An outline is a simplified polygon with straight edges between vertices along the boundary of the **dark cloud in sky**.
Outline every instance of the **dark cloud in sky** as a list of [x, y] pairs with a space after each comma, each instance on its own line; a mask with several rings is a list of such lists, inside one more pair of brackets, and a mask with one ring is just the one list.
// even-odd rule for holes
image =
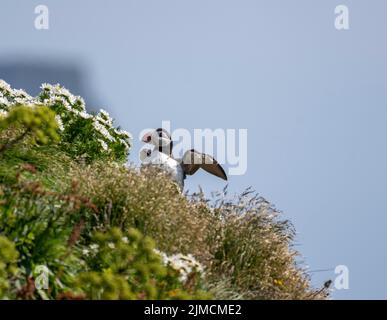
[[59, 83], [76, 95], [80, 95], [85, 99], [88, 111], [97, 110], [101, 103], [96, 92], [90, 85], [89, 77], [87, 71], [79, 65], [75, 63], [57, 64], [46, 62], [42, 62], [38, 60], [24, 60], [19, 58], [15, 60], [0, 63], [0, 79], [3, 79], [7, 82], [14, 88], [19, 89], [23, 89], [30, 94], [36, 96], [40, 91], [40, 87], [42, 83], [49, 83], [54, 84]]

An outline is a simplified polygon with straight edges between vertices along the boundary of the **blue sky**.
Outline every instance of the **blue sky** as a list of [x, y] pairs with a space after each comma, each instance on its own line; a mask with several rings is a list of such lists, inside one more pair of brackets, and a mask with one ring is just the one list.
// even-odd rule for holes
[[[84, 71], [87, 84], [92, 87], [101, 105], [111, 113], [122, 127], [137, 136], [143, 128], [160, 126], [162, 120], [170, 120], [173, 128], [223, 128], [248, 128], [248, 169], [245, 175], [229, 177], [229, 190], [237, 193], [250, 186], [273, 203], [293, 222], [298, 232], [297, 246], [311, 270], [332, 269], [342, 264], [349, 267], [349, 290], [334, 291], [333, 298], [387, 298], [386, 204], [387, 194], [387, 155], [386, 148], [387, 126], [387, 45], [387, 3], [383, 0], [356, 1], [308, 0], [139, 0], [105, 1], [1, 0], [0, 26], [3, 31], [0, 43], [0, 63], [4, 65], [16, 61], [31, 61], [36, 64], [52, 63], [57, 65], [76, 64]], [[201, 172], [190, 178], [186, 186], [193, 191], [200, 184], [206, 192], [223, 188], [223, 182]], [[50, 30], [39, 31], [34, 28], [34, 7], [39, 4], [46, 4], [50, 11]], [[348, 5], [350, 14], [350, 31], [337, 31], [334, 27], [334, 8], [341, 4]], [[335, 275], [333, 271], [313, 272], [313, 283], [319, 284]], [[130, 160], [136, 163], [140, 142], [136, 141]]]

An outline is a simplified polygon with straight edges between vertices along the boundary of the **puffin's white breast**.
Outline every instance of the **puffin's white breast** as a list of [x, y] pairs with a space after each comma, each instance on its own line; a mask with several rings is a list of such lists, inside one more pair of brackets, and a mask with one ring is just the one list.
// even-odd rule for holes
[[184, 173], [182, 168], [179, 162], [164, 153], [160, 152], [157, 150], [153, 150], [150, 156], [143, 160], [143, 165], [155, 165], [161, 167], [173, 180], [177, 182], [182, 190], [184, 186]]

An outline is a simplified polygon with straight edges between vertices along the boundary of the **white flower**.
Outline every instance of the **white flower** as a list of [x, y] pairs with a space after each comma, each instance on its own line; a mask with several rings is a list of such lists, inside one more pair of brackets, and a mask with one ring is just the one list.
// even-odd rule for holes
[[59, 104], [65, 107], [68, 111], [72, 112], [73, 111], [72, 107], [69, 103], [64, 97], [58, 96], [50, 96], [50, 97], [43, 100], [42, 102], [46, 105], [57, 105]]
[[[8, 112], [4, 110], [0, 109], [0, 117], [4, 117], [8, 115]], [[1, 101], [0, 103], [1, 105]]]
[[116, 140], [111, 136], [109, 132], [106, 128], [105, 126], [101, 125], [98, 121], [94, 121], [93, 124], [94, 128], [107, 139], [112, 142]]
[[16, 97], [27, 98], [33, 99], [32, 98], [32, 97], [27, 94], [23, 89], [15, 89], [14, 88], [13, 93]]
[[0, 97], [0, 104], [2, 104], [8, 106], [10, 104], [8, 100], [6, 98], [2, 97]]
[[41, 89], [45, 91], [48, 91], [51, 97], [60, 96], [66, 99], [71, 103], [69, 104], [73, 104], [77, 101], [78, 97], [76, 97], [70, 93], [67, 89], [58, 84], [53, 85], [45, 83], [41, 85]]
[[78, 96], [77, 96], [75, 97], [74, 98], [74, 102], [71, 103], [76, 104], [77, 104], [77, 107], [80, 107], [83, 113], [86, 110], [85, 103], [84, 99], [82, 97]]
[[14, 99], [14, 103], [17, 104], [28, 104], [28, 102], [25, 98], [19, 97], [15, 97]]
[[53, 86], [51, 84], [45, 83], [41, 83], [43, 84], [39, 87], [43, 90], [51, 91]]
[[115, 248], [115, 244], [113, 242], [109, 242], [108, 245], [108, 246], [110, 249], [114, 249]]
[[107, 118], [111, 118], [110, 117], [109, 113], [105, 110], [104, 109], [100, 109], [100, 113], [103, 117]]
[[64, 129], [64, 127], [62, 119], [60, 116], [61, 115], [57, 115], [56, 114], [55, 119], [57, 122], [59, 128], [62, 132]]
[[120, 136], [124, 138], [126, 138], [130, 140], [133, 140], [133, 138], [132, 134], [124, 130], [116, 129], [115, 128], [115, 133]]
[[130, 144], [125, 140], [124, 139], [120, 139], [119, 142], [124, 145], [125, 149], [128, 150], [130, 149]]
[[124, 130], [116, 129], [114, 129], [114, 133], [118, 136], [118, 141], [122, 144], [123, 144], [126, 150], [129, 150], [131, 146], [131, 142], [133, 141], [133, 136], [128, 132]]
[[92, 244], [89, 246], [91, 250], [96, 251], [99, 249], [99, 245], [97, 244]]
[[13, 90], [8, 83], [7, 84], [4, 80], [0, 80], [0, 104], [2, 104], [8, 106], [16, 104], [20, 104], [29, 105], [36, 104], [37, 102], [34, 98], [27, 94], [24, 90], [20, 89], [16, 90], [18, 89]]
[[0, 80], [0, 90], [2, 91], [6, 91], [8, 93], [12, 92], [12, 89], [8, 83], [1, 79]]
[[122, 242], [127, 243], [128, 243], [128, 238], [126, 236], [122, 238]]
[[100, 143], [103, 150], [108, 151], [108, 146], [105, 141], [104, 141], [100, 139], [98, 139], [99, 143]]
[[72, 97], [76, 98], [65, 88], [60, 86], [60, 85], [56, 85], [58, 86], [57, 93], [58, 91], [58, 94], [71, 98], [69, 97], [74, 98]]
[[92, 115], [87, 113], [88, 112], [82, 111], [72, 110], [74, 114], [75, 114], [80, 117], [84, 119], [89, 119], [94, 117]]
[[180, 273], [179, 278], [181, 282], [186, 282], [186, 281], [191, 273], [196, 272], [200, 273], [202, 277], [204, 274], [204, 269], [202, 265], [190, 254], [189, 255], [177, 254], [170, 256], [168, 256], [164, 253], [158, 250], [154, 250], [154, 252], [161, 256], [164, 264], [169, 266]]
[[90, 252], [88, 249], [83, 249], [82, 252], [83, 255], [88, 256]]
[[111, 126], [113, 125], [113, 121], [108, 112], [103, 109], [100, 109], [100, 111], [98, 115], [96, 116], [97, 120], [109, 126]]

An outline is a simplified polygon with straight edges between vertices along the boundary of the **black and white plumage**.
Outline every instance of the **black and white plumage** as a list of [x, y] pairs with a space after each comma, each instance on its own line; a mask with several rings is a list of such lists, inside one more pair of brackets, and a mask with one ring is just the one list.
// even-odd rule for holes
[[172, 180], [176, 182], [182, 190], [184, 185], [185, 174], [181, 165], [178, 161], [169, 156], [164, 153], [160, 152], [157, 150], [145, 149], [140, 150], [140, 158], [142, 162], [142, 165], [147, 165], [158, 166], [170, 176]]
[[164, 129], [159, 128], [144, 135], [142, 139], [143, 142], [152, 144], [155, 149], [142, 149], [140, 153], [140, 159], [144, 165], [155, 165], [159, 166], [169, 174], [173, 180], [177, 182], [181, 189], [183, 189], [186, 175], [192, 175], [197, 172], [200, 168], [222, 179], [227, 180], [227, 176], [219, 163], [212, 157], [206, 154], [201, 153], [193, 149], [189, 150], [185, 152], [182, 159], [175, 159], [172, 154], [173, 142], [169, 133]]

